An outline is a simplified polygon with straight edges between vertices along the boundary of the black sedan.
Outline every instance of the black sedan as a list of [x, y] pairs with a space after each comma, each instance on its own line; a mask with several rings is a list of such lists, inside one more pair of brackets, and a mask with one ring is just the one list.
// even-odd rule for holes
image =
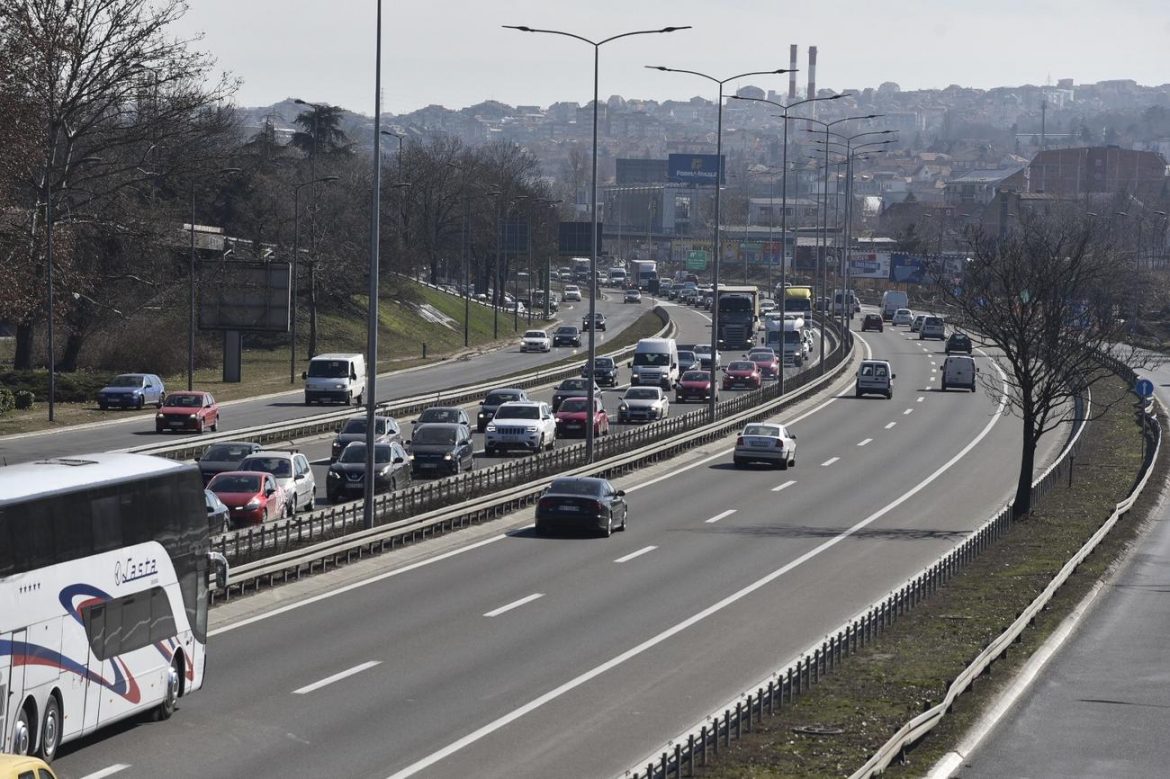
[[411, 446], [412, 462], [412, 476], [424, 476], [454, 475], [473, 468], [474, 452], [470, 430], [468, 426], [458, 423], [427, 423], [418, 426], [414, 431], [412, 440], [407, 442]]
[[[568, 397], [587, 397], [589, 389], [589, 379], [580, 378], [569, 378], [561, 381], [554, 389], [552, 400], [552, 408], [554, 412], [558, 410], [560, 405]], [[594, 382], [594, 389], [595, 397], [599, 397], [601, 392], [600, 388]]]
[[554, 347], [561, 346], [570, 346], [581, 347], [581, 332], [576, 326], [566, 325], [562, 325], [554, 331], [552, 339]]
[[210, 535], [219, 535], [227, 532], [230, 528], [230, 510], [215, 493], [205, 489], [204, 494]]
[[[366, 472], [366, 444], [362, 442], [352, 442], [345, 447], [337, 461], [330, 465], [327, 477], [326, 491], [330, 502], [335, 503], [348, 499], [360, 498], [364, 495]], [[409, 457], [400, 443], [375, 443], [374, 458], [375, 475], [374, 488], [375, 494], [390, 492], [409, 486], [411, 480], [411, 468]]]
[[592, 327], [599, 331], [606, 331], [606, 318], [603, 313], [593, 313], [591, 320], [590, 315], [586, 315], [582, 320], [582, 331], [588, 330]]
[[[331, 462], [336, 460], [349, 443], [356, 441], [364, 443], [367, 439], [367, 416], [363, 413], [346, 419], [338, 430], [337, 435], [331, 445]], [[374, 444], [395, 442], [400, 443], [402, 439], [401, 432], [397, 422], [393, 417], [381, 416], [375, 416], [375, 429]]]
[[625, 492], [614, 488], [610, 482], [604, 479], [589, 477], [556, 478], [539, 499], [536, 510], [535, 527], [537, 534], [563, 529], [582, 529], [598, 533], [604, 537], [609, 537], [615, 529], [626, 530], [628, 508], [624, 498]]
[[588, 361], [581, 367], [581, 377], [586, 378], [592, 377], [599, 386], [615, 387], [618, 382], [618, 366], [612, 357], [599, 357], [594, 360], [591, 371]]
[[946, 341], [945, 348], [945, 353], [949, 355], [954, 352], [963, 352], [968, 354], [972, 354], [972, 343], [970, 338], [967, 334], [960, 332], [953, 332]]

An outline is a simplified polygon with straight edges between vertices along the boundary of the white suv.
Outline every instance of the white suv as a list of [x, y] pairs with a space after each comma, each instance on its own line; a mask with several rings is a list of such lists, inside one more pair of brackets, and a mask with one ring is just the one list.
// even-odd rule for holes
[[540, 330], [527, 330], [521, 340], [520, 352], [536, 351], [547, 352], [551, 351], [552, 346], [552, 342], [547, 332]]
[[554, 447], [556, 436], [556, 423], [548, 403], [536, 401], [511, 401], [499, 406], [492, 420], [485, 429], [485, 453], [492, 457], [497, 451], [513, 448], [527, 449], [535, 453]]
[[579, 287], [575, 285], [564, 285], [563, 298], [566, 301], [575, 301], [580, 302], [582, 299]]
[[299, 510], [313, 511], [315, 496], [315, 477], [306, 456], [299, 452], [271, 450], [262, 450], [248, 455], [235, 470], [266, 472], [272, 474], [286, 497], [290, 517]]

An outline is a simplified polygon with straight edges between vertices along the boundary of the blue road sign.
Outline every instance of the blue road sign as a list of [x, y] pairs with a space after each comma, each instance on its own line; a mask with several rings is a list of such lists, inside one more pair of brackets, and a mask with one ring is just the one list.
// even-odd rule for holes
[[1150, 398], [1154, 393], [1154, 383], [1148, 379], [1142, 378], [1135, 383], [1135, 391], [1141, 398], [1146, 399]]

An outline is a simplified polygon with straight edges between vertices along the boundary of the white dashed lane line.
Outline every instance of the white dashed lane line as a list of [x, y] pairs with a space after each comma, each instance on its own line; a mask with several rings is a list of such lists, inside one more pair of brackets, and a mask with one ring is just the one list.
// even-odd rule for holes
[[916, 402], [920, 403], [924, 401], [925, 397], [923, 396], [919, 396], [916, 400]]
[[543, 593], [534, 593], [511, 603], [485, 613], [483, 617], [495, 617], [543, 597]]
[[614, 560], [615, 563], [623, 563], [636, 558], [657, 549], [657, 546], [651, 545]]
[[794, 480], [789, 480], [771, 489], [772, 492], [778, 492], [783, 490], [795, 484], [797, 482]]
[[727, 517], [736, 512], [735, 508], [720, 513], [716, 515], [705, 521], [705, 523], [710, 524], [716, 523], [722, 519]]
[[868, 444], [874, 439], [870, 438], [866, 438], [858, 443], [857, 446], [860, 447], [866, 446]]
[[888, 430], [894, 427], [897, 423], [895, 422], [891, 422], [887, 424], [886, 424], [884, 428]]
[[839, 461], [840, 457], [832, 457], [821, 464], [822, 467], [826, 467], [830, 466]]
[[321, 680], [293, 691], [295, 694], [302, 695], [310, 693], [334, 683], [379, 665], [382, 661], [368, 661], [366, 662], [327, 677]]
[[911, 408], [909, 409], [904, 410], [903, 414], [906, 415], [913, 413], [914, 409]]
[[104, 779], [129, 768], [129, 764], [115, 764], [86, 775], [80, 779]]

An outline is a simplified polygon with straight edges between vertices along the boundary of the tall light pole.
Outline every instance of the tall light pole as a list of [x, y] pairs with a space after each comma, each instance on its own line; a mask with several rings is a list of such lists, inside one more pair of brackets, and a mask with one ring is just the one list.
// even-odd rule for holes
[[[195, 201], [195, 189], [198, 176], [193, 176], [190, 185], [190, 245], [189, 268], [189, 302], [187, 386], [188, 391], [193, 390], [193, 379], [195, 351], [196, 293], [196, 280]], [[237, 167], [225, 167], [216, 172], [216, 175], [233, 174], [242, 171]]]
[[[594, 47], [593, 88], [592, 149], [592, 168], [590, 201], [591, 219], [591, 245], [589, 316], [592, 324], [596, 310], [596, 287], [598, 250], [597, 239], [597, 165], [598, 151], [597, 147], [599, 68], [599, 51], [601, 46], [619, 39], [639, 35], [669, 33], [690, 28], [690, 26], [672, 26], [659, 29], [627, 32], [596, 41], [568, 32], [527, 27], [504, 25], [505, 28], [526, 32], [558, 35], [575, 39]], [[586, 440], [585, 459], [587, 463], [593, 462], [594, 448], [594, 434], [592, 425], [586, 425]], [[588, 365], [593, 366], [596, 355], [596, 328], [590, 326], [588, 333]], [[594, 404], [594, 382], [588, 382], [586, 407], [592, 409]]]
[[[780, 309], [783, 314], [785, 303], [785, 290], [787, 286], [787, 260], [786, 255], [787, 241], [787, 159], [789, 111], [801, 105], [809, 103], [839, 99], [851, 95], [843, 92], [842, 94], [819, 98], [814, 97], [784, 105], [778, 102], [764, 99], [735, 96], [731, 99], [747, 100], [766, 103], [781, 109], [779, 116], [783, 119], [782, 142], [782, 199], [781, 232], [781, 253], [780, 257], [781, 277]], [[784, 377], [783, 364], [779, 373], [779, 393], [784, 394]]]
[[290, 384], [296, 384], [296, 367], [297, 309], [299, 286], [299, 193], [303, 187], [317, 183], [337, 181], [339, 177], [335, 175], [331, 175], [310, 180], [294, 186], [294, 239], [290, 304]]
[[[722, 127], [723, 89], [727, 82], [750, 76], [784, 74], [790, 72], [787, 68], [765, 71], [747, 72], [721, 79], [696, 71], [658, 66], [645, 66], [664, 72], [685, 73], [703, 78], [718, 85], [717, 122], [717, 140], [715, 189], [714, 238], [713, 245], [714, 253], [711, 316], [711, 380], [713, 388], [717, 380], [716, 357], [718, 353], [719, 337], [718, 339], [719, 281], [721, 254], [720, 234], [722, 173]], [[708, 410], [710, 421], [714, 422], [716, 415], [716, 393], [711, 391], [708, 401]]]

